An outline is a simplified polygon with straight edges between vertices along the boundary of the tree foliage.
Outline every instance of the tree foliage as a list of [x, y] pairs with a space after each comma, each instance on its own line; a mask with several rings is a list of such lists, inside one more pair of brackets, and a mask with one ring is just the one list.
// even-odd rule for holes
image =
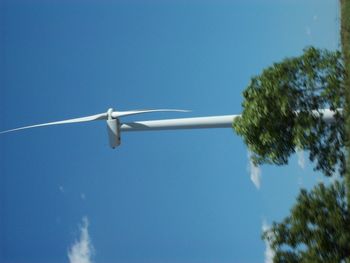
[[274, 262], [350, 262], [350, 218], [347, 206], [344, 185], [343, 183], [336, 182], [327, 188], [322, 184], [318, 184], [311, 192], [302, 189], [297, 199], [297, 204], [291, 209], [291, 215], [286, 218], [280, 223], [274, 223], [271, 228], [263, 233], [263, 238], [267, 240], [275, 253]]
[[[340, 52], [332, 52], [311, 47], [304, 50], [303, 54], [299, 57], [285, 59], [280, 63], [276, 63], [263, 71], [261, 75], [253, 77], [249, 85], [243, 93], [244, 97], [242, 116], [234, 120], [233, 127], [237, 134], [242, 136], [252, 154], [252, 159], [255, 164], [270, 163], [280, 165], [287, 164], [289, 156], [299, 149], [309, 151], [309, 159], [316, 162], [315, 169], [322, 171], [325, 175], [329, 176], [338, 170], [343, 175], [345, 168], [345, 157], [343, 148], [344, 140], [344, 120], [338, 109], [344, 108], [344, 89], [343, 85], [344, 71]], [[328, 108], [337, 112], [333, 122], [325, 122], [320, 116], [324, 115], [320, 109]]]

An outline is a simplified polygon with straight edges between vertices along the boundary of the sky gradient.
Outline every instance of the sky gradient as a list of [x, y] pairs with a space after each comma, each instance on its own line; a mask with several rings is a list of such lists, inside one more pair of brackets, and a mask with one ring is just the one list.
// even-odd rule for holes
[[[265, 243], [260, 238], [262, 229], [287, 215], [301, 186], [309, 188], [323, 177], [314, 173], [302, 153], [293, 157], [286, 167], [264, 166], [256, 168], [250, 166], [247, 150], [241, 139], [230, 129], [155, 132], [122, 134], [122, 145], [114, 150], [109, 149], [105, 122], [96, 122], [35, 129], [0, 135], [0, 262], [85, 262], [109, 262], [142, 263], [268, 262]], [[339, 7], [337, 1], [324, 0], [300, 1], [81, 1], [5, 1], [0, 2], [0, 130], [104, 112], [110, 107], [122, 110], [145, 108], [180, 108], [193, 110], [189, 113], [160, 113], [125, 118], [121, 121], [234, 114], [241, 113], [242, 93], [252, 76], [260, 73], [263, 68], [286, 57], [299, 55], [309, 45], [332, 50], [339, 49]]]

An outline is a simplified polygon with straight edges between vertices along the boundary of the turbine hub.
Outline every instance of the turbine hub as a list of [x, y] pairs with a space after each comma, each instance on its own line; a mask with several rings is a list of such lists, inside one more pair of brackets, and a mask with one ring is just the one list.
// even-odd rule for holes
[[114, 119], [112, 118], [113, 108], [109, 108], [107, 112], [107, 114], [108, 120]]

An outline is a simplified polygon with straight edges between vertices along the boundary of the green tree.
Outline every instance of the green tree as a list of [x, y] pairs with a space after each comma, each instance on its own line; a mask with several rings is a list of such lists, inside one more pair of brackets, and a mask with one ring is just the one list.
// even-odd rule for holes
[[350, 218], [346, 200], [345, 190], [343, 182], [336, 182], [328, 187], [322, 184], [318, 184], [311, 192], [302, 189], [297, 199], [297, 203], [291, 210], [291, 215], [286, 218], [280, 223], [274, 223], [271, 228], [263, 233], [263, 238], [267, 240], [275, 253], [273, 261], [276, 262], [350, 262]]
[[[315, 170], [319, 170], [329, 177], [336, 171], [343, 175], [345, 170], [344, 137], [344, 120], [338, 109], [344, 108], [344, 89], [343, 85], [344, 69], [340, 52], [332, 52], [311, 47], [304, 50], [303, 54], [298, 57], [285, 59], [280, 63], [276, 63], [264, 70], [261, 75], [253, 77], [249, 85], [243, 93], [244, 97], [242, 116], [234, 120], [233, 127], [237, 134], [242, 136], [252, 154], [252, 159], [255, 165], [266, 163], [281, 165], [287, 164], [289, 156], [299, 149], [308, 151], [310, 160], [316, 163]], [[318, 112], [320, 117], [324, 114], [318, 110], [328, 108], [337, 112], [333, 122], [327, 122], [313, 113]]]

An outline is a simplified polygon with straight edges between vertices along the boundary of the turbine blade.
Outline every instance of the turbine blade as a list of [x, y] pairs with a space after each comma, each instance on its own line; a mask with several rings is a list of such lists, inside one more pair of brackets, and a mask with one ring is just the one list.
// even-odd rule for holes
[[189, 110], [173, 109], [142, 109], [140, 110], [122, 111], [115, 111], [112, 113], [112, 117], [115, 118], [116, 118], [133, 115], [146, 113], [159, 112], [189, 112]]
[[107, 114], [105, 113], [100, 113], [102, 114], [98, 114], [84, 117], [71, 119], [46, 123], [33, 125], [29, 126], [21, 127], [13, 129], [2, 131], [0, 133], [1, 134], [17, 131], [27, 129], [41, 127], [54, 125], [58, 125], [65, 124], [74, 123], [87, 122], [97, 120], [107, 119]]

